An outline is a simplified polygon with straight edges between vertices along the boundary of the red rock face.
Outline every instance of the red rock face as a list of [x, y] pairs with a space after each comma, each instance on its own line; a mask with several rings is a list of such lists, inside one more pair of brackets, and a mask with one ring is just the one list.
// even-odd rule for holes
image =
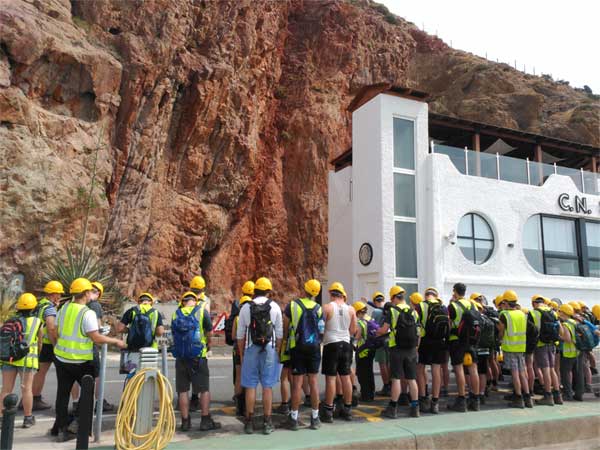
[[2, 209], [0, 251], [2, 276], [21, 271], [32, 286], [40, 262], [59, 255], [69, 243], [78, 243], [94, 154], [98, 150], [98, 180], [88, 242], [109, 262], [122, 288], [129, 294], [146, 289], [165, 299], [179, 294], [192, 275], [202, 271], [208, 281], [208, 290], [220, 310], [246, 279], [266, 275], [272, 279], [277, 297], [288, 299], [297, 293], [306, 277], [324, 278], [327, 259], [327, 162], [351, 146], [350, 116], [346, 109], [358, 87], [383, 81], [420, 88], [434, 93], [432, 109], [490, 122], [488, 113], [480, 104], [493, 105], [502, 124], [598, 144], [598, 108], [583, 94], [538, 78], [528, 79], [518, 73], [455, 51], [400, 19], [394, 25], [367, 2], [317, 1], [112, 1], [98, 2], [57, 0], [30, 3], [8, 0], [0, 15], [0, 144]]

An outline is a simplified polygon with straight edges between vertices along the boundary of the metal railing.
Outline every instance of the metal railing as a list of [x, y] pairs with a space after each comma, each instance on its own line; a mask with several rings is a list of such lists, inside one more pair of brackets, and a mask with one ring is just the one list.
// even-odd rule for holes
[[559, 166], [555, 163], [548, 164], [522, 159], [487, 153], [454, 147], [431, 143], [431, 153], [446, 154], [460, 173], [467, 175], [476, 176], [537, 186], [542, 186], [551, 174], [557, 174], [570, 177], [578, 189], [583, 193], [600, 195], [600, 174], [587, 171]]

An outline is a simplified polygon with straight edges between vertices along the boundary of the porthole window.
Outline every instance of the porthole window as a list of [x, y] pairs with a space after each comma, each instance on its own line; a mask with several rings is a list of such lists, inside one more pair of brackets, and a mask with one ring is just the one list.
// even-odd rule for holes
[[466, 258], [470, 261], [477, 265], [482, 264], [489, 260], [494, 248], [494, 237], [490, 226], [485, 219], [477, 214], [469, 213], [462, 217], [459, 223], [457, 237], [459, 247]]

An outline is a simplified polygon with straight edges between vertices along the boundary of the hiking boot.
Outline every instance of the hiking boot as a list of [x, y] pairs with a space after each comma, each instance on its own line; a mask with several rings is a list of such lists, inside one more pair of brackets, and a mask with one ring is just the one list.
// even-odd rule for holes
[[553, 400], [555, 405], [563, 405], [563, 401], [561, 393], [558, 391], [554, 391], [552, 394]]
[[200, 402], [198, 397], [194, 398], [192, 398], [189, 403], [189, 411], [191, 412], [195, 412], [199, 410], [200, 406]]
[[447, 405], [447, 409], [452, 411], [461, 412], [467, 412], [467, 408], [466, 399], [463, 397], [456, 397], [454, 403], [450, 404]]
[[529, 395], [525, 396], [524, 397], [524, 404], [526, 408], [533, 408], [533, 401], [531, 396]]
[[340, 417], [340, 414], [342, 410], [344, 405], [344, 401], [342, 396], [337, 396], [334, 401], [333, 408], [333, 417], [336, 418]]
[[515, 397], [509, 405], [509, 407], [523, 409], [525, 408], [525, 406], [523, 398], [520, 396], [515, 396]]
[[57, 443], [65, 442], [76, 439], [77, 438], [77, 434], [76, 433], [72, 433], [68, 431], [65, 431], [61, 433], [60, 432], [56, 440]]
[[254, 430], [253, 421], [252, 417], [246, 417], [245, 419], [244, 428], [244, 432], [247, 434], [253, 434]]
[[398, 406], [407, 406], [410, 404], [410, 400], [408, 394], [404, 393], [401, 393], [398, 400]]
[[320, 420], [324, 423], [333, 423], [333, 410], [329, 408], [323, 407], [320, 413]]
[[411, 405], [410, 407], [409, 416], [415, 418], [420, 417], [420, 409], [418, 404], [416, 405]]
[[290, 414], [290, 408], [288, 403], [281, 403], [279, 407], [275, 410], [275, 413], [280, 414], [286, 416]]
[[384, 416], [392, 419], [396, 419], [398, 417], [397, 412], [397, 407], [389, 404], [388, 405], [384, 411], [383, 414]]
[[485, 405], [486, 403], [486, 395], [484, 394], [485, 395], [480, 395], [479, 398], [480, 405]]
[[359, 394], [357, 390], [353, 387], [352, 397], [352, 401], [351, 403], [352, 407], [357, 407], [359, 403]]
[[593, 393], [593, 390], [591, 385], [589, 384], [585, 384], [584, 388], [584, 392], [587, 393]]
[[29, 428], [35, 425], [36, 421], [35, 422], [35, 418], [32, 414], [32, 416], [25, 416], [23, 421], [22, 428]]
[[201, 421], [201, 423], [199, 429], [201, 431], [209, 431], [219, 429], [221, 428], [221, 423], [219, 422], [215, 422], [210, 415], [206, 416], [202, 416]]
[[544, 394], [544, 395], [543, 399], [539, 400], [535, 399], [535, 404], [541, 406], [545, 405], [546, 406], [554, 406], [554, 402], [553, 398], [551, 394]]
[[39, 411], [46, 410], [51, 408], [51, 405], [43, 401], [41, 396], [37, 396], [33, 398], [33, 405], [32, 410], [35, 411]]
[[583, 400], [583, 396], [581, 395], [574, 395], [573, 398], [574, 401], [582, 402]]
[[375, 395], [382, 396], [390, 396], [391, 394], [391, 385], [389, 384], [385, 384], [380, 391], [375, 392]]
[[78, 418], [76, 417], [70, 422], [67, 428], [67, 431], [73, 433], [73, 434], [77, 434], [78, 433], [79, 425]]
[[286, 420], [283, 425], [284, 427], [285, 428], [293, 431], [297, 431], [299, 428], [298, 424], [298, 420], [292, 418], [291, 414], [287, 416]]
[[430, 410], [431, 406], [431, 399], [428, 397], [421, 397], [423, 398], [419, 399], [419, 409], [425, 411]]
[[185, 418], [182, 417], [181, 431], [184, 432], [186, 432], [190, 430], [191, 428], [191, 417]]
[[320, 421], [319, 417], [313, 418], [311, 415], [310, 428], [310, 429], [315, 430], [319, 429], [321, 426], [321, 419]]
[[273, 424], [270, 416], [264, 418], [262, 434], [267, 435], [271, 434], [274, 430]]
[[346, 421], [352, 421], [353, 419], [352, 414], [351, 407], [344, 406], [340, 412], [340, 418], [341, 418]]
[[439, 402], [433, 402], [432, 400], [431, 405], [429, 412], [432, 414], [439, 414]]
[[480, 398], [478, 397], [470, 397], [467, 403], [467, 406], [468, 410], [473, 411], [480, 411]]
[[513, 391], [512, 393], [504, 395], [503, 399], [507, 401], [512, 401], [517, 397], [515, 393]]

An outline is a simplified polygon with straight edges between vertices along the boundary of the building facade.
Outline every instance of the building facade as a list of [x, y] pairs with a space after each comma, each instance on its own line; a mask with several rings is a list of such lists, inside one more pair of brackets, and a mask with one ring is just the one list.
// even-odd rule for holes
[[[536, 294], [568, 300], [582, 300], [589, 304], [600, 301], [600, 190], [596, 166], [599, 149], [466, 121], [445, 120], [442, 116], [430, 114], [423, 93], [408, 94], [402, 88], [388, 88], [382, 91], [363, 92], [352, 108], [352, 150], [336, 160], [329, 176], [329, 246], [328, 279], [343, 281], [352, 300], [370, 296], [377, 290], [385, 292], [394, 284], [402, 285], [409, 293], [434, 285], [447, 300], [455, 282], [466, 282], [469, 292], [480, 292], [490, 298], [512, 288], [524, 299]], [[447, 145], [462, 140], [471, 128], [477, 131], [472, 135], [473, 150]], [[560, 166], [560, 161], [591, 164], [591, 171]], [[522, 157], [529, 149], [535, 158], [531, 160]], [[543, 163], [545, 159], [558, 160], [556, 164]], [[486, 142], [486, 149], [479, 148], [482, 141]]]

